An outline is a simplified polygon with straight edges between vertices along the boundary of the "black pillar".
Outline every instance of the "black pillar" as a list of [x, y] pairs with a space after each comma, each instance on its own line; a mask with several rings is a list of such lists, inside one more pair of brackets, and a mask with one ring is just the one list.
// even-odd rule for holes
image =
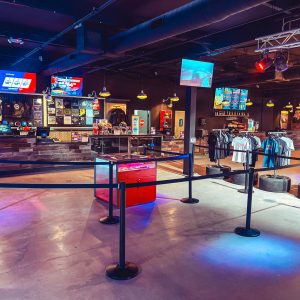
[[[195, 87], [187, 87], [186, 89], [185, 104], [185, 117], [184, 138], [184, 153], [192, 153], [192, 149], [191, 138], [195, 138], [196, 120], [196, 108], [197, 92], [197, 88]], [[187, 175], [189, 174], [189, 160], [185, 158], [184, 162], [184, 166], [183, 173]], [[192, 173], [193, 175], [193, 171], [192, 169]]]

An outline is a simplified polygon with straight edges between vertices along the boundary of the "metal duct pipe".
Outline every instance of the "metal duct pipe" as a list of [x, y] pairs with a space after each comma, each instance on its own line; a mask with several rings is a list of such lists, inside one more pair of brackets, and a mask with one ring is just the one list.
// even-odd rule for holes
[[244, 11], [267, 2], [266, 0], [250, 0], [246, 1], [234, 0], [228, 0], [224, 1], [216, 0], [197, 0], [173, 10], [155, 18], [138, 25], [124, 32], [114, 35], [109, 41], [109, 45], [108, 52], [122, 53], [160, 41], [177, 35], [222, 21]]

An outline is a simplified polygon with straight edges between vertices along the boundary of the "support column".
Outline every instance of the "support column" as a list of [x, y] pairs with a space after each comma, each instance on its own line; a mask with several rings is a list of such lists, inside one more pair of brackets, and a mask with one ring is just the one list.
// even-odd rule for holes
[[[191, 138], [195, 138], [196, 120], [196, 108], [197, 92], [197, 88], [195, 87], [187, 87], [186, 89], [185, 104], [185, 118], [184, 139], [184, 153], [192, 153], [192, 149]], [[185, 158], [184, 162], [184, 166], [183, 173], [186, 175], [190, 174], [189, 173], [189, 160]], [[192, 173], [193, 175], [193, 171], [192, 169]]]

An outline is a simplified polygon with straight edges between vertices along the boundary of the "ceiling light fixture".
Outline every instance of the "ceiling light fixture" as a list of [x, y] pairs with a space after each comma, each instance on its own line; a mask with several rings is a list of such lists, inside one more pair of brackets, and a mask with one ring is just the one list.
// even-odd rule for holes
[[9, 37], [7, 40], [9, 44], [18, 44], [23, 45], [24, 43], [24, 42], [21, 38], [17, 38]]
[[103, 87], [99, 94], [100, 97], [102, 97], [106, 98], [111, 96], [111, 94], [107, 88], [106, 87], [106, 74], [104, 74], [104, 78]]
[[288, 68], [288, 54], [286, 53], [281, 52], [277, 52], [274, 61], [275, 71], [278, 72], [283, 72], [287, 70]]
[[300, 110], [300, 102], [297, 107], [296, 105], [296, 109]]
[[270, 59], [267, 52], [265, 52], [260, 60], [256, 62], [255, 66], [257, 71], [261, 73], [265, 72], [266, 70], [272, 66], [273, 62], [271, 58]]
[[288, 109], [292, 109], [293, 107], [293, 106], [290, 101], [285, 107]]
[[146, 100], [148, 98], [147, 93], [146, 95], [142, 89], [141, 91], [137, 96], [138, 99], [141, 100]]
[[142, 100], [146, 100], [148, 97], [146, 93], [144, 92], [143, 87], [143, 79], [141, 75], [141, 92], [137, 95], [137, 99]]
[[267, 104], [265, 105], [268, 107], [274, 107], [275, 105], [272, 100], [269, 100]]
[[174, 97], [170, 97], [170, 101], [174, 102], [178, 102], [180, 99], [176, 94], [175, 92], [173, 96]]
[[246, 106], [252, 106], [253, 104], [254, 103], [250, 100], [252, 99], [247, 99], [246, 104]]

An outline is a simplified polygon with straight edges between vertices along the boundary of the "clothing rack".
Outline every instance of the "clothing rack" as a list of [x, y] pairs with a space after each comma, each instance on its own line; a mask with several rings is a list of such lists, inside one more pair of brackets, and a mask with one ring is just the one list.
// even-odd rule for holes
[[[225, 128], [227, 129], [213, 129], [210, 131], [215, 132], [229, 132], [229, 129]], [[220, 163], [220, 159], [217, 159], [217, 167], [221, 167]]]

